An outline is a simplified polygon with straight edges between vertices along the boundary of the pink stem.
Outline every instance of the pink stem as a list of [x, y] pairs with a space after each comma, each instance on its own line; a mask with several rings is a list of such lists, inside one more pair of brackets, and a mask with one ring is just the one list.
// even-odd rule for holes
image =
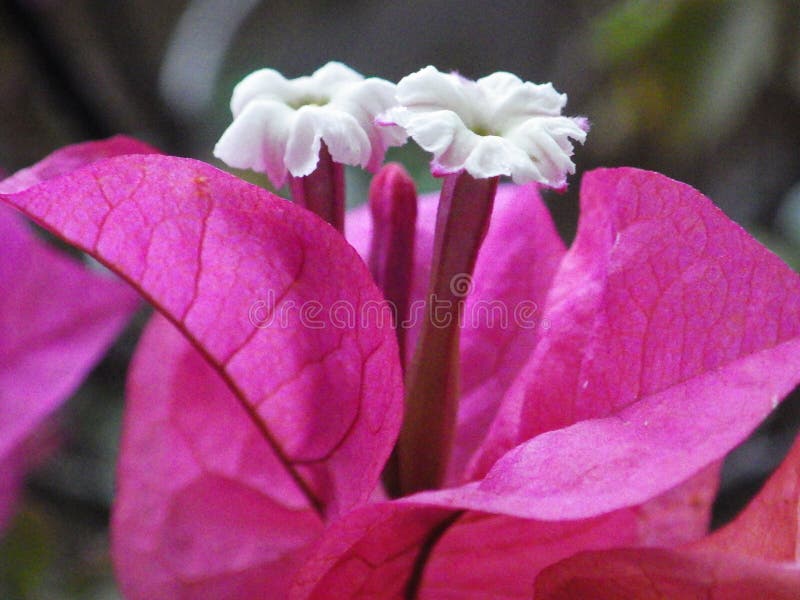
[[323, 141], [319, 155], [319, 161], [315, 170], [310, 175], [299, 177], [289, 176], [289, 183], [292, 197], [295, 202], [313, 212], [329, 223], [340, 232], [344, 231], [345, 186], [344, 179], [344, 166], [340, 163], [334, 162], [326, 146]]
[[398, 443], [400, 483], [403, 494], [439, 487], [443, 482], [454, 437], [459, 391], [459, 336], [467, 290], [461, 285], [469, 286], [478, 252], [489, 224], [498, 178], [475, 179], [465, 172], [446, 176], [440, 199], [434, 241], [433, 265], [426, 307], [426, 317], [406, 379], [405, 419]]

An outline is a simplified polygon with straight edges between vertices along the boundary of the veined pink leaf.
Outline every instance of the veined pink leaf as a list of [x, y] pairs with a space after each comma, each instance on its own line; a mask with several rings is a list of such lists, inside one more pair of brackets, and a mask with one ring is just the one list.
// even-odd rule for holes
[[800, 436], [780, 466], [772, 475], [761, 490], [746, 508], [731, 522], [694, 546], [698, 549], [732, 552], [769, 560], [800, 562]]
[[367, 499], [374, 488], [399, 428], [402, 394], [396, 343], [388, 313], [361, 259], [335, 231], [310, 213], [247, 183], [198, 161], [160, 156], [131, 156], [105, 161], [7, 198], [41, 224], [90, 254], [133, 284], [193, 342], [224, 380], [311, 505], [327, 515], [335, 515]]
[[[3, 473], [0, 496], [0, 513], [11, 514], [11, 503], [28, 462], [22, 448], [35, 429], [66, 400], [104, 353], [138, 304], [136, 294], [126, 286], [103, 274], [94, 272], [37, 238], [15, 212], [0, 205], [0, 239], [4, 240], [0, 260], [0, 279], [3, 289], [0, 299], [0, 462]], [[122, 153], [155, 152], [152, 148], [129, 138], [117, 137], [109, 140], [66, 147], [54, 153], [33, 167], [23, 170], [0, 182], [0, 194], [18, 191], [66, 173], [97, 160]]]
[[601, 600], [624, 600], [630, 598], [645, 600], [694, 600], [708, 598], [723, 598], [727, 600], [749, 600], [755, 598], [768, 598], [772, 600], [795, 600], [800, 588], [800, 565], [772, 562], [729, 553], [652, 549], [624, 549], [598, 553], [584, 553], [544, 571], [536, 581], [535, 600], [582, 600], [586, 598]]
[[737, 598], [796, 598], [800, 585], [800, 565], [797, 561], [798, 535], [798, 510], [800, 506], [800, 437], [784, 461], [749, 505], [734, 521], [706, 538], [678, 548], [641, 550], [629, 549], [583, 553], [560, 562], [543, 571], [536, 583], [536, 598], [568, 599], [585, 597], [585, 592], [593, 588], [592, 597], [602, 598], [647, 597], [694, 598], [704, 597]]
[[489, 598], [523, 600], [531, 597], [535, 577], [544, 568], [579, 551], [627, 546], [669, 546], [699, 540], [706, 534], [718, 481], [718, 470], [716, 466], [697, 475], [685, 484], [638, 507], [628, 508], [586, 520], [548, 522], [466, 511], [441, 537], [426, 564], [420, 587], [420, 598], [475, 600]]
[[291, 577], [306, 547], [322, 531], [322, 521], [308, 503], [247, 414], [242, 410], [224, 380], [173, 325], [156, 313], [143, 336], [130, 369], [113, 522], [113, 557], [125, 597], [153, 600], [179, 598], [286, 598]]
[[20, 170], [9, 177], [0, 181], [0, 193], [7, 194], [21, 191], [42, 182], [74, 171], [96, 161], [117, 156], [133, 154], [147, 154], [160, 153], [157, 149], [136, 139], [121, 135], [117, 135], [108, 139], [96, 141], [90, 141], [66, 146], [55, 151], [31, 167]]
[[335, 598], [339, 600], [362, 598], [377, 600], [401, 599], [410, 582], [416, 585], [417, 598], [430, 600], [491, 598], [521, 600], [531, 597], [535, 577], [542, 568], [582, 550], [637, 545], [645, 546], [693, 541], [706, 534], [717, 471], [709, 470], [692, 479], [684, 488], [661, 496], [643, 506], [625, 509], [595, 518], [577, 521], [545, 522], [470, 511], [449, 511], [408, 501], [373, 504], [346, 515], [328, 529], [299, 573], [292, 597], [315, 599]]
[[424, 565], [424, 557], [419, 554], [437, 542], [439, 533], [458, 515], [454, 512], [434, 507], [423, 507], [384, 502], [368, 505], [353, 511], [329, 526], [322, 541], [318, 543], [296, 578], [290, 597], [294, 599], [331, 600], [369, 599], [374, 600], [403, 599], [418, 560]]
[[629, 169], [610, 169], [587, 173], [582, 184], [582, 218], [576, 240], [557, 273], [543, 318], [551, 324], [504, 401], [475, 472], [486, 472], [486, 478], [436, 501], [431, 493], [420, 500], [541, 519], [583, 518], [643, 502], [671, 488], [720, 458], [746, 437], [800, 378], [800, 278], [692, 188], [657, 174]]
[[[494, 514], [484, 526], [498, 526], [495, 540], [521, 535], [526, 527], [567, 527], [625, 513], [648, 521], [626, 544], [681, 544], [692, 537], [671, 536], [668, 525], [678, 513], [684, 532], [702, 533], [690, 508], [698, 496], [706, 508], [715, 487], [703, 478], [717, 467], [721, 458], [751, 431], [800, 378], [800, 302], [798, 277], [691, 188], [658, 175], [627, 169], [591, 173], [584, 187], [585, 212], [577, 242], [559, 267], [544, 315], [551, 327], [542, 333], [529, 365], [540, 382], [523, 369], [518, 390], [541, 390], [544, 405], [538, 414], [534, 397], [507, 395], [501, 419], [516, 413], [517, 422], [508, 421], [508, 434], [533, 436], [502, 455], [504, 437], [488, 438], [485, 453], [500, 452], [484, 479], [455, 489], [424, 492], [395, 502], [421, 514], [438, 506], [464, 512], [465, 522], [479, 512]], [[440, 595], [463, 577], [490, 581], [503, 571], [488, 561], [469, 563], [470, 547], [484, 545], [492, 536], [459, 531], [460, 520], [449, 528], [426, 560], [425, 571]], [[351, 553], [351, 547], [375, 548], [393, 525], [390, 519], [387, 529], [363, 526], [364, 533], [336, 555], [330, 551], [325, 567], [335, 570], [314, 576], [304, 570], [305, 581], [326, 581]], [[383, 560], [375, 560], [357, 582], [382, 578]], [[530, 544], [518, 544], [519, 556], [536, 557]], [[682, 361], [673, 348], [675, 338], [685, 340]], [[592, 545], [585, 539], [569, 549], [571, 553]], [[513, 516], [531, 519], [515, 530]], [[543, 564], [527, 564], [531, 579]], [[540, 346], [555, 354], [550, 362]], [[603, 385], [590, 393], [592, 380]], [[634, 371], [626, 361], [632, 361], [641, 368]], [[465, 569], [453, 567], [462, 558]], [[718, 346], [710, 338], [721, 336]]]

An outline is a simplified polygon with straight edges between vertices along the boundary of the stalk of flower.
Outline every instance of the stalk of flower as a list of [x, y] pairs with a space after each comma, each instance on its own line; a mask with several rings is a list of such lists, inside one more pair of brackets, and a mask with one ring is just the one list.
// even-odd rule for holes
[[586, 119], [561, 116], [567, 95], [558, 94], [549, 83], [539, 86], [502, 71], [473, 82], [454, 73], [445, 74], [430, 66], [402, 79], [397, 86], [398, 105], [380, 117], [381, 124], [402, 126], [421, 147], [433, 153], [432, 173], [445, 177], [438, 209], [432, 268], [424, 322], [417, 347], [406, 378], [405, 419], [398, 443], [401, 487], [404, 494], [442, 486], [452, 445], [459, 392], [459, 335], [465, 303], [477, 255], [487, 230], [499, 176], [510, 176], [518, 185], [533, 181], [555, 188], [565, 187], [566, 173], [574, 173], [575, 165], [570, 159], [573, 149], [570, 139], [584, 142], [588, 128]]
[[252, 73], [235, 87], [231, 102], [233, 121], [215, 147], [213, 154], [231, 166], [265, 173], [277, 189], [288, 181], [293, 199], [325, 220], [339, 230], [343, 230], [345, 196], [344, 165], [357, 165], [376, 172], [388, 147], [402, 143], [406, 139], [397, 128], [379, 128], [374, 125], [374, 117], [394, 105], [394, 85], [382, 79], [364, 77], [341, 63], [330, 62], [310, 75], [288, 80], [275, 70], [263, 69]]

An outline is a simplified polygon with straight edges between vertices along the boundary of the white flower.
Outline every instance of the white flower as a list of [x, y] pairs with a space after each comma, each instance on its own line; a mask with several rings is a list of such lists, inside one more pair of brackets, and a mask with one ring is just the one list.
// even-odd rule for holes
[[561, 112], [566, 103], [567, 95], [557, 93], [550, 83], [539, 85], [523, 81], [511, 73], [499, 72], [475, 81], [468, 80], [455, 73], [445, 74], [430, 66], [402, 79], [397, 86], [398, 105], [379, 117], [379, 123], [402, 126], [421, 147], [433, 153], [432, 171], [438, 175], [465, 170], [475, 178], [487, 178], [502, 175], [510, 176], [518, 184], [534, 181], [554, 187], [565, 186], [567, 173], [574, 173], [575, 166], [571, 159], [573, 148], [570, 139], [583, 143], [588, 129], [587, 119], [561, 116]]
[[288, 173], [298, 177], [310, 174], [317, 166], [321, 142], [325, 143], [334, 161], [376, 170], [382, 162], [387, 146], [403, 144], [405, 136], [399, 128], [385, 128], [374, 125], [375, 116], [396, 104], [394, 84], [378, 78], [367, 79], [341, 63], [330, 62], [309, 76], [288, 80], [275, 70], [263, 69], [250, 74], [235, 87], [230, 104], [234, 119], [215, 147], [213, 154], [234, 168], [247, 168], [266, 173], [277, 188], [285, 183]]

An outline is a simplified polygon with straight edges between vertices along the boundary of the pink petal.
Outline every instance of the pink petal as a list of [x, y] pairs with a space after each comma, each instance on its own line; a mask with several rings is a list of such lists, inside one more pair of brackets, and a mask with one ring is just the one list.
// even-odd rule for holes
[[798, 562], [800, 554], [800, 436], [781, 465], [769, 479], [758, 494], [736, 519], [696, 545], [696, 549], [730, 551], [758, 558]]
[[[465, 311], [467, 317], [462, 334], [462, 394], [457, 435], [450, 467], [450, 483], [462, 483], [464, 467], [482, 440], [503, 396], [536, 345], [542, 322], [542, 311], [548, 289], [565, 250], [535, 185], [517, 186], [499, 186], [489, 229], [478, 256], [471, 292]], [[426, 295], [430, 275], [434, 227], [438, 195], [429, 194], [420, 198], [417, 224], [412, 309], [408, 348], [413, 351], [421, 323], [422, 301]], [[368, 210], [361, 209], [347, 213], [347, 238], [365, 258], [368, 254], [371, 223]]]
[[25, 470], [27, 466], [26, 461], [17, 451], [13, 453], [8, 453], [0, 458], [0, 533], [4, 529], [13, 515], [14, 511], [19, 495]]
[[782, 464], [747, 508], [731, 523], [706, 538], [678, 549], [666, 550], [623, 550], [585, 553], [559, 563], [544, 571], [537, 581], [537, 598], [582, 598], [589, 589], [596, 598], [648, 597], [658, 591], [662, 597], [679, 598], [713, 597], [728, 598], [796, 598], [800, 585], [800, 569], [797, 562], [798, 528], [798, 505], [800, 501], [800, 437]]
[[[489, 472], [483, 482], [450, 498], [454, 505], [543, 519], [582, 518], [644, 502], [718, 460], [744, 439], [800, 378], [800, 278], [693, 189], [656, 174], [630, 169], [613, 169], [588, 173], [583, 182], [583, 214], [578, 236], [555, 279], [544, 315], [551, 325], [506, 398], [474, 472]], [[510, 444], [520, 444], [498, 461]]]
[[329, 528], [298, 576], [293, 598], [328, 598], [329, 590], [336, 590], [335, 598], [399, 598], [412, 577], [418, 578], [419, 599], [531, 598], [535, 575], [543, 568], [581, 550], [694, 541], [705, 533], [714, 493], [707, 478], [715, 479], [717, 473], [709, 471], [700, 475], [680, 494], [670, 493], [640, 507], [622, 510], [591, 519], [568, 522], [544, 522], [476, 512], [447, 511], [414, 503], [413, 499], [367, 506], [348, 514]]
[[400, 419], [402, 393], [396, 343], [389, 318], [381, 320], [374, 309], [381, 299], [362, 261], [335, 231], [307, 211], [205, 164], [192, 160], [158, 156], [132, 156], [103, 162], [9, 198], [12, 202], [68, 241], [85, 250], [128, 280], [178, 326], [226, 381], [244, 409], [279, 456], [286, 472], [305, 490], [306, 499], [331, 516], [366, 500], [376, 485], [381, 470], [396, 437]]
[[599, 517], [577, 521], [546, 522], [468, 511], [447, 530], [437, 543], [425, 567], [421, 597], [434, 599], [531, 598], [534, 577], [544, 568], [579, 551], [627, 546], [671, 545], [696, 541], [706, 533], [716, 489], [718, 469], [714, 468], [701, 473], [679, 489], [670, 491], [641, 506], [619, 510]]
[[328, 527], [323, 538], [299, 573], [293, 586], [291, 598], [315, 600], [331, 599], [342, 600], [361, 598], [384, 600], [402, 598], [423, 546], [436, 540], [437, 530], [447, 526], [448, 521], [454, 518], [453, 512], [431, 507], [421, 507], [388, 502], [365, 506], [350, 513]]
[[605, 516], [585, 521], [551, 523], [471, 512], [462, 517], [449, 529], [438, 543], [425, 569], [420, 597], [433, 600], [475, 600], [489, 598], [516, 599], [531, 599], [535, 575], [543, 568], [580, 550], [635, 544], [638, 540], [636, 517], [631, 511], [619, 511]]
[[11, 176], [0, 181], [0, 193], [7, 194], [21, 191], [36, 184], [73, 171], [99, 160], [116, 156], [130, 154], [144, 154], [159, 153], [155, 148], [137, 140], [126, 136], [118, 135], [105, 140], [84, 142], [64, 147], [55, 151], [31, 167], [18, 171]]
[[129, 374], [128, 393], [119, 467], [119, 481], [113, 518], [113, 555], [125, 597], [150, 599], [186, 597], [197, 598], [285, 597], [291, 577], [305, 547], [321, 532], [322, 524], [259, 431], [241, 407], [222, 378], [172, 324], [157, 314], [151, 321], [139, 345]]
[[588, 598], [603, 600], [635, 598], [643, 600], [668, 598], [672, 600], [691, 600], [705, 598], [718, 598], [728, 600], [749, 600], [755, 598], [767, 598], [771, 600], [796, 599], [800, 588], [800, 567], [792, 563], [776, 563], [733, 554], [660, 549], [622, 550], [581, 554], [545, 570], [536, 581], [535, 599], [540, 600], [581, 600]]
[[[45, 418], [52, 414], [77, 387], [100, 358], [137, 306], [137, 296], [127, 287], [109, 277], [89, 271], [84, 266], [38, 239], [17, 214], [0, 206], [0, 238], [4, 242], [0, 257], [0, 279], [3, 283], [3, 292], [0, 296], [0, 462], [3, 473], [0, 495], [0, 513], [11, 514], [11, 503], [28, 461], [22, 447]], [[151, 148], [134, 140], [118, 137], [105, 141], [80, 144], [61, 149], [30, 168], [23, 170], [0, 182], [0, 191], [7, 193], [29, 187], [71, 171], [101, 158], [127, 152], [154, 152]]]
[[0, 458], [12, 452], [26, 437], [72, 393], [103, 354], [137, 305], [137, 298], [127, 287], [110, 278], [91, 272], [75, 261], [36, 238], [19, 216], [0, 206], [0, 237], [3, 241], [3, 250], [0, 254], [0, 279], [5, 287], [0, 299], [0, 449]]

